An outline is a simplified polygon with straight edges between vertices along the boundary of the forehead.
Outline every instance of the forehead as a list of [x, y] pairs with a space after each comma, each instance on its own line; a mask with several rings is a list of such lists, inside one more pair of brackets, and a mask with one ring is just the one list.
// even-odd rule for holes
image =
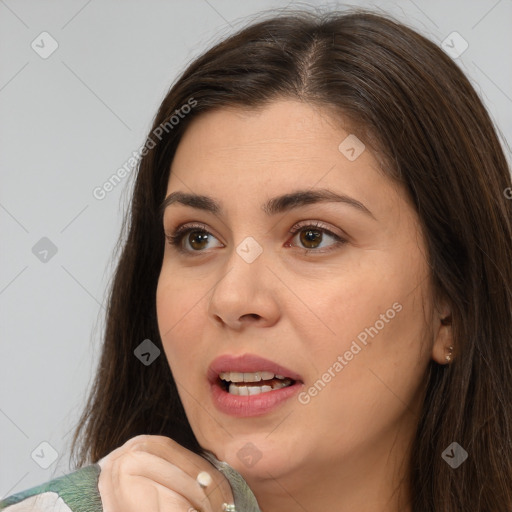
[[232, 108], [220, 109], [202, 114], [191, 122], [180, 141], [173, 161], [166, 195], [176, 190], [187, 191], [224, 198], [228, 201], [248, 204], [257, 196], [259, 205], [264, 197], [287, 193], [292, 189], [329, 188], [336, 192], [353, 196], [362, 202], [371, 204], [378, 210], [388, 209], [401, 193], [391, 179], [383, 174], [376, 159], [364, 142], [350, 132], [350, 127], [343, 119], [333, 118], [326, 110], [310, 104], [292, 100], [278, 100], [256, 110]]
[[[272, 160], [280, 155], [298, 159], [302, 157], [318, 158], [321, 150], [329, 146], [337, 150], [340, 137], [349, 133], [349, 127], [345, 131], [337, 126], [344, 123], [342, 119], [334, 121], [325, 110], [310, 104], [291, 100], [277, 100], [257, 109], [225, 108], [201, 114], [191, 122], [182, 138], [178, 150], [194, 145], [198, 156], [208, 153], [215, 153], [220, 156], [224, 151], [233, 155], [240, 154], [249, 154], [263, 161]], [[323, 144], [315, 150], [321, 140]]]

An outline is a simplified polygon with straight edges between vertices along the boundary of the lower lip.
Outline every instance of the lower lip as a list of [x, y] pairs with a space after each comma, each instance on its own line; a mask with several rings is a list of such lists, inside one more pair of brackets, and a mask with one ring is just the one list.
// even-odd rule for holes
[[282, 388], [255, 395], [247, 396], [234, 395], [224, 390], [218, 382], [211, 384], [211, 391], [214, 405], [222, 412], [237, 417], [247, 417], [263, 415], [275, 409], [285, 401], [297, 394], [302, 385], [301, 383], [296, 381], [292, 385]]

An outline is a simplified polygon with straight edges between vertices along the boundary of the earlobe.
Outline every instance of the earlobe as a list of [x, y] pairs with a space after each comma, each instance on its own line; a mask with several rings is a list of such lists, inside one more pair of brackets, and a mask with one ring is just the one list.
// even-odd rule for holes
[[449, 364], [453, 361], [454, 355], [454, 347], [452, 331], [452, 322], [451, 315], [447, 315], [439, 320], [439, 323], [432, 351], [432, 358], [438, 363], [444, 365]]
[[448, 348], [448, 353], [445, 357], [447, 363], [451, 362], [452, 358], [452, 353], [454, 348], [451, 344]]

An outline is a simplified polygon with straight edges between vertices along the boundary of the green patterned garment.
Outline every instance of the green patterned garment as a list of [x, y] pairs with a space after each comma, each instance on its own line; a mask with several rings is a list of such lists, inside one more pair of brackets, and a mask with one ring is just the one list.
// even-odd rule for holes
[[[11, 512], [103, 512], [101, 498], [97, 486], [101, 467], [97, 464], [86, 466], [70, 474], [57, 478], [46, 483], [10, 496], [0, 501], [0, 511]], [[228, 479], [233, 493], [236, 512], [261, 512], [254, 495], [241, 475], [225, 462], [218, 461], [213, 455], [205, 454], [205, 458], [215, 466]]]
[[98, 464], [84, 467], [72, 473], [50, 481], [46, 483], [13, 495], [0, 501], [0, 510], [8, 512], [40, 512], [102, 512], [102, 504], [97, 485], [99, 475], [101, 470]]

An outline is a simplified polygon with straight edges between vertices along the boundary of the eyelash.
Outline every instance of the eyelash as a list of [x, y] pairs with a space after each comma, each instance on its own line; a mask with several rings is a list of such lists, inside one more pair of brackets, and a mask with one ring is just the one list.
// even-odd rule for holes
[[[304, 254], [316, 253], [325, 254], [347, 243], [347, 241], [324, 227], [318, 222], [301, 224], [296, 224], [288, 233], [294, 236], [302, 231], [311, 230], [319, 231], [332, 237], [336, 242], [325, 249], [309, 249], [298, 247], [304, 251]], [[183, 238], [192, 231], [199, 231], [214, 236], [208, 231], [206, 226], [202, 224], [187, 224], [177, 228], [172, 234], [165, 234], [166, 238], [171, 246], [175, 247], [178, 252], [189, 255], [200, 255], [205, 251], [191, 251], [182, 247]]]

